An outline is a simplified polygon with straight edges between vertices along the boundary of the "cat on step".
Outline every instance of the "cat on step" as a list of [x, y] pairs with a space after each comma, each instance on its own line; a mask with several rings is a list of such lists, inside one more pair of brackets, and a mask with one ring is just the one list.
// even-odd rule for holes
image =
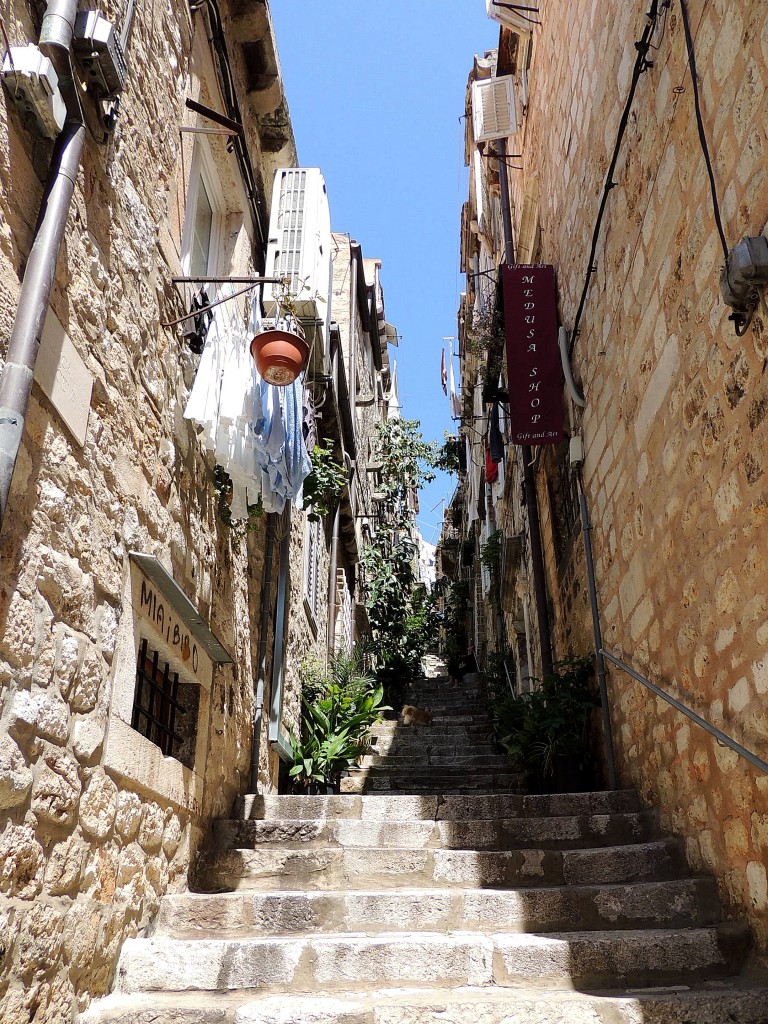
[[431, 725], [433, 716], [431, 709], [427, 708], [421, 709], [407, 704], [402, 707], [401, 716], [402, 721], [405, 726], [420, 725]]

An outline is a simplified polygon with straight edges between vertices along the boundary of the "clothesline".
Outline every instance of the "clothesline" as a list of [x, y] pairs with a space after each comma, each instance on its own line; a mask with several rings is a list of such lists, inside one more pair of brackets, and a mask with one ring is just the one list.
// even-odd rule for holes
[[293, 499], [300, 508], [303, 483], [312, 468], [304, 438], [305, 418], [313, 412], [311, 403], [305, 407], [302, 375], [287, 387], [279, 388], [269, 384], [261, 377], [250, 354], [250, 340], [261, 328], [260, 298], [256, 295], [252, 299], [247, 325], [241, 312], [218, 302], [211, 318], [195, 380], [183, 415], [200, 425], [203, 443], [231, 478], [233, 486], [231, 513], [234, 520], [247, 518], [249, 506], [260, 502], [267, 512], [282, 512], [287, 502]]

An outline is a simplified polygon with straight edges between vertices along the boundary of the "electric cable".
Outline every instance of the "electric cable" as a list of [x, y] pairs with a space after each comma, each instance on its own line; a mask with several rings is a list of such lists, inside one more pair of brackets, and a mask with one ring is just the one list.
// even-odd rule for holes
[[[655, 32], [659, 16], [659, 0], [652, 0], [650, 11], [646, 14], [647, 22], [640, 40], [634, 43], [637, 52], [629, 92], [622, 114], [611, 161], [607, 173], [592, 239], [585, 280], [573, 326], [569, 347], [569, 356], [572, 355], [579, 329], [580, 322], [593, 274], [596, 272], [595, 257], [607, 203], [610, 192], [616, 185], [613, 178], [640, 77], [653, 64], [646, 59], [652, 38]], [[670, 0], [664, 0], [666, 7]]]
[[[216, 0], [202, 0], [189, 6], [193, 12], [205, 5], [208, 10], [213, 43], [217, 52], [221, 74], [221, 86], [228, 117], [239, 124], [243, 122], [233, 78], [220, 11]], [[263, 216], [260, 207], [260, 194], [256, 184], [256, 176], [242, 135], [234, 138], [234, 150], [246, 188], [247, 195], [260, 245], [256, 267], [261, 267], [266, 243], [266, 233]]]
[[0, 14], [0, 33], [1, 31], [5, 43], [6, 51], [5, 57], [7, 55], [11, 67], [14, 72], [16, 71], [12, 53], [12, 47], [8, 35], [5, 20], [2, 14]]
[[687, 0], [680, 0], [683, 24], [689, 61], [689, 69], [692, 82], [698, 135], [708, 174], [712, 199], [715, 220], [726, 263], [728, 262], [729, 253], [722, 222], [717, 193], [715, 179], [704, 126], [700, 102], [694, 44], [690, 27], [687, 5]]

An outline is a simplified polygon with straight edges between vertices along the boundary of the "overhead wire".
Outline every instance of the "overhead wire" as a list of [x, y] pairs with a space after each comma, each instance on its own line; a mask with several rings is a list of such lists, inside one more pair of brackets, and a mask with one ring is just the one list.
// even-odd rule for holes
[[[676, 88], [672, 91], [675, 96], [673, 107], [663, 142], [659, 149], [659, 158], [653, 178], [650, 182], [647, 192], [647, 200], [642, 219], [637, 229], [632, 249], [632, 253], [626, 277], [628, 281], [631, 277], [635, 264], [642, 234], [652, 204], [651, 200], [663, 161], [664, 154], [667, 148], [672, 127], [674, 123], [677, 104], [683, 90]], [[599, 370], [599, 363], [596, 363], [592, 375], [584, 384], [584, 393], [589, 391]], [[667, 8], [666, 7], [658, 46], [652, 46], [653, 49], [659, 49], [667, 28]], [[617, 304], [614, 310], [615, 316], [624, 294], [624, 289], [622, 289], [617, 299]]]
[[8, 57], [11, 68], [15, 72], [15, 66], [13, 58], [12, 49], [8, 34], [4, 16], [0, 13], [0, 32], [1, 32], [5, 43], [6, 51], [5, 57], [6, 55]]
[[[194, 12], [205, 6], [208, 11], [213, 44], [217, 52], [220, 71], [220, 83], [228, 117], [239, 124], [243, 123], [226, 43], [222, 19], [217, 0], [199, 0], [190, 4], [190, 10]], [[263, 263], [262, 253], [266, 246], [266, 231], [261, 204], [262, 198], [258, 188], [255, 174], [244, 138], [240, 135], [234, 138], [234, 150], [245, 186], [247, 197], [260, 245], [256, 262], [260, 269]]]
[[[651, 7], [646, 16], [647, 21], [641, 39], [634, 44], [637, 51], [628, 95], [622, 113], [611, 160], [607, 173], [592, 239], [585, 280], [571, 333], [568, 355], [572, 355], [592, 277], [596, 271], [595, 258], [605, 212], [610, 192], [617, 184], [613, 179], [637, 88], [641, 76], [652, 64], [647, 57], [659, 18], [659, 0], [651, 0]], [[662, 0], [666, 8], [672, 0]]]
[[728, 262], [729, 251], [723, 227], [718, 199], [715, 179], [704, 126], [700, 102], [694, 43], [690, 27], [687, 0], [680, 0], [681, 11], [689, 63], [689, 70], [692, 83], [698, 135], [708, 174], [715, 220], [726, 263]]

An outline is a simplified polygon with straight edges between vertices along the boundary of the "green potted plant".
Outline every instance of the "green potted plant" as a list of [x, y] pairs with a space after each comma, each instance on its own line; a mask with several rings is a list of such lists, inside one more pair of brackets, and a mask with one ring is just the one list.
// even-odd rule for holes
[[492, 710], [496, 736], [517, 767], [526, 772], [530, 792], [567, 792], [588, 790], [594, 786], [593, 761], [589, 747], [590, 727], [593, 709], [599, 705], [599, 698], [595, 692], [591, 659], [584, 658], [560, 662], [555, 665], [553, 674], [545, 678], [537, 689], [524, 693], [499, 693], [493, 698]]
[[306, 340], [304, 329], [297, 314], [297, 295], [291, 291], [289, 281], [285, 280], [280, 287], [276, 317], [262, 322], [262, 328], [251, 340], [250, 351], [262, 376], [268, 383], [278, 386], [286, 386], [292, 383], [307, 365], [311, 348]]
[[349, 654], [341, 653], [333, 657], [328, 674], [320, 672], [313, 666], [304, 666], [304, 692], [302, 696], [301, 736], [290, 734], [294, 761], [288, 773], [297, 789], [305, 793], [337, 792], [342, 772], [352, 767], [369, 747], [370, 729], [389, 708], [383, 706], [383, 687], [375, 685], [375, 680], [361, 669], [362, 652], [355, 650]]

